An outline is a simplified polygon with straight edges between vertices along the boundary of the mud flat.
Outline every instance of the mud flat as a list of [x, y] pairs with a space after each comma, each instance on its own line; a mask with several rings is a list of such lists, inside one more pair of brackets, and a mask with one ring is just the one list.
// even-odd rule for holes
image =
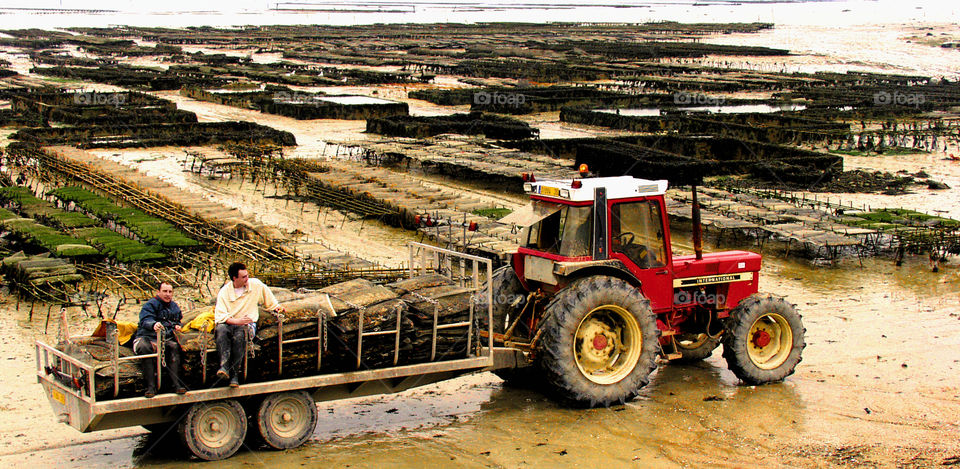
[[[835, 259], [842, 254], [852, 254], [858, 257], [877, 255], [882, 253], [893, 254], [900, 264], [905, 253], [927, 254], [934, 268], [948, 256], [960, 253], [960, 221], [932, 214], [902, 209], [872, 209], [865, 205], [857, 207], [839, 197], [831, 201], [829, 196], [813, 197], [783, 191], [741, 190], [725, 190], [714, 188], [702, 188], [700, 202], [705, 210], [704, 224], [716, 231], [718, 244], [726, 234], [746, 233], [756, 239], [758, 249], [762, 250], [767, 239], [785, 243], [784, 250], [789, 256], [793, 243], [800, 249], [794, 253], [818, 259]], [[668, 211], [674, 219], [691, 220], [690, 193], [674, 189], [668, 193]]]
[[199, 100], [234, 106], [261, 110], [262, 112], [292, 117], [298, 119], [340, 119], [363, 120], [398, 115], [406, 115], [410, 112], [406, 103], [388, 101], [367, 96], [345, 95], [327, 95], [323, 93], [302, 93], [283, 87], [248, 92], [227, 90], [220, 92], [193, 87], [181, 88], [181, 94]]
[[[485, 180], [505, 192], [522, 190], [522, 173], [529, 173], [545, 179], [560, 179], [573, 177], [577, 174], [572, 161], [541, 154], [505, 148], [499, 145], [479, 144], [469, 139], [449, 136], [442, 136], [433, 139], [425, 140], [401, 139], [383, 139], [362, 141], [331, 141], [330, 143], [345, 147], [347, 155], [360, 158], [371, 163], [397, 167], [410, 171], [433, 173], [466, 179]], [[334, 156], [339, 156], [339, 149]]]
[[[372, 218], [394, 226], [414, 230], [444, 246], [454, 247], [503, 261], [509, 253], [515, 252], [519, 239], [519, 232], [511, 226], [502, 225], [483, 215], [488, 212], [511, 211], [522, 205], [499, 199], [493, 199], [474, 192], [453, 189], [424, 181], [416, 175], [351, 159], [349, 155], [357, 153], [357, 149], [340, 151], [339, 146], [336, 159], [322, 161], [322, 166], [293, 173], [281, 170], [276, 182], [297, 198], [355, 213], [363, 218]], [[469, 229], [471, 224], [476, 225], [474, 230]]]

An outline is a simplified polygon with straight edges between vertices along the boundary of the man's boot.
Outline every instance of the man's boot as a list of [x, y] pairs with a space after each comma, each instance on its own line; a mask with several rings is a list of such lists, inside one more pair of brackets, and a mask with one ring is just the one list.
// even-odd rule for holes
[[[151, 398], [155, 396], [157, 392], [156, 385], [156, 358], [145, 358], [141, 360], [141, 365], [146, 388], [144, 393], [144, 397]], [[151, 341], [144, 339], [137, 339], [134, 348], [135, 353], [139, 355], [154, 353], [154, 348]]]
[[167, 353], [166, 357], [167, 371], [173, 388], [176, 393], [181, 395], [186, 393], [187, 389], [180, 380], [179, 376], [180, 364], [180, 353], [179, 346], [176, 342], [170, 341], [166, 350]]
[[216, 373], [217, 378], [225, 381], [230, 379], [231, 344], [230, 329], [228, 325], [224, 324], [218, 324], [216, 330], [216, 337], [215, 337], [220, 363], [220, 367]]
[[149, 358], [141, 360], [146, 388], [144, 393], [144, 397], [151, 398], [155, 396], [157, 392], [156, 385], [156, 373], [155, 358]]
[[246, 336], [247, 326], [237, 326], [231, 333], [231, 345], [229, 369], [231, 378], [230, 387], [239, 387], [239, 378], [242, 368], [243, 361], [245, 357], [246, 349]]

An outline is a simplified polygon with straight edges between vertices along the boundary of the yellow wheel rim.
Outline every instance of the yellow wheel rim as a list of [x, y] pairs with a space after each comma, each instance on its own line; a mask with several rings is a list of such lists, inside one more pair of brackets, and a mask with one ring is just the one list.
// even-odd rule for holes
[[607, 385], [619, 382], [633, 371], [639, 359], [643, 345], [640, 327], [633, 315], [618, 305], [603, 305], [592, 310], [581, 320], [574, 337], [573, 351], [577, 367], [586, 378], [595, 383]]
[[747, 350], [750, 360], [759, 368], [767, 370], [776, 368], [786, 361], [793, 347], [793, 332], [787, 320], [779, 314], [771, 313], [757, 318], [751, 326], [747, 340]]

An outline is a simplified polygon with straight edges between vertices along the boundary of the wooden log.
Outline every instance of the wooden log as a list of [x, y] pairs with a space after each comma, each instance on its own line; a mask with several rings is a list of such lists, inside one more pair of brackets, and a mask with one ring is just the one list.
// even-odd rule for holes
[[50, 283], [72, 283], [81, 281], [85, 278], [80, 274], [73, 273], [75, 274], [70, 274], [56, 275], [37, 278], [30, 279], [29, 282], [34, 285], [40, 285]]
[[412, 291], [418, 291], [425, 288], [446, 285], [451, 285], [452, 281], [448, 278], [438, 274], [431, 274], [429, 275], [419, 276], [409, 279], [405, 279], [384, 285], [389, 288], [401, 296]]

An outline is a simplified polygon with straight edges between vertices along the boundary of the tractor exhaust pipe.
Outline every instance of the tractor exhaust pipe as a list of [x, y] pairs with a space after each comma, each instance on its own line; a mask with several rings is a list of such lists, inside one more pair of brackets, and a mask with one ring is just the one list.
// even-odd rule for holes
[[703, 256], [702, 247], [702, 232], [700, 206], [698, 202], [697, 189], [697, 185], [692, 185], [692, 234], [696, 260], [702, 260]]

